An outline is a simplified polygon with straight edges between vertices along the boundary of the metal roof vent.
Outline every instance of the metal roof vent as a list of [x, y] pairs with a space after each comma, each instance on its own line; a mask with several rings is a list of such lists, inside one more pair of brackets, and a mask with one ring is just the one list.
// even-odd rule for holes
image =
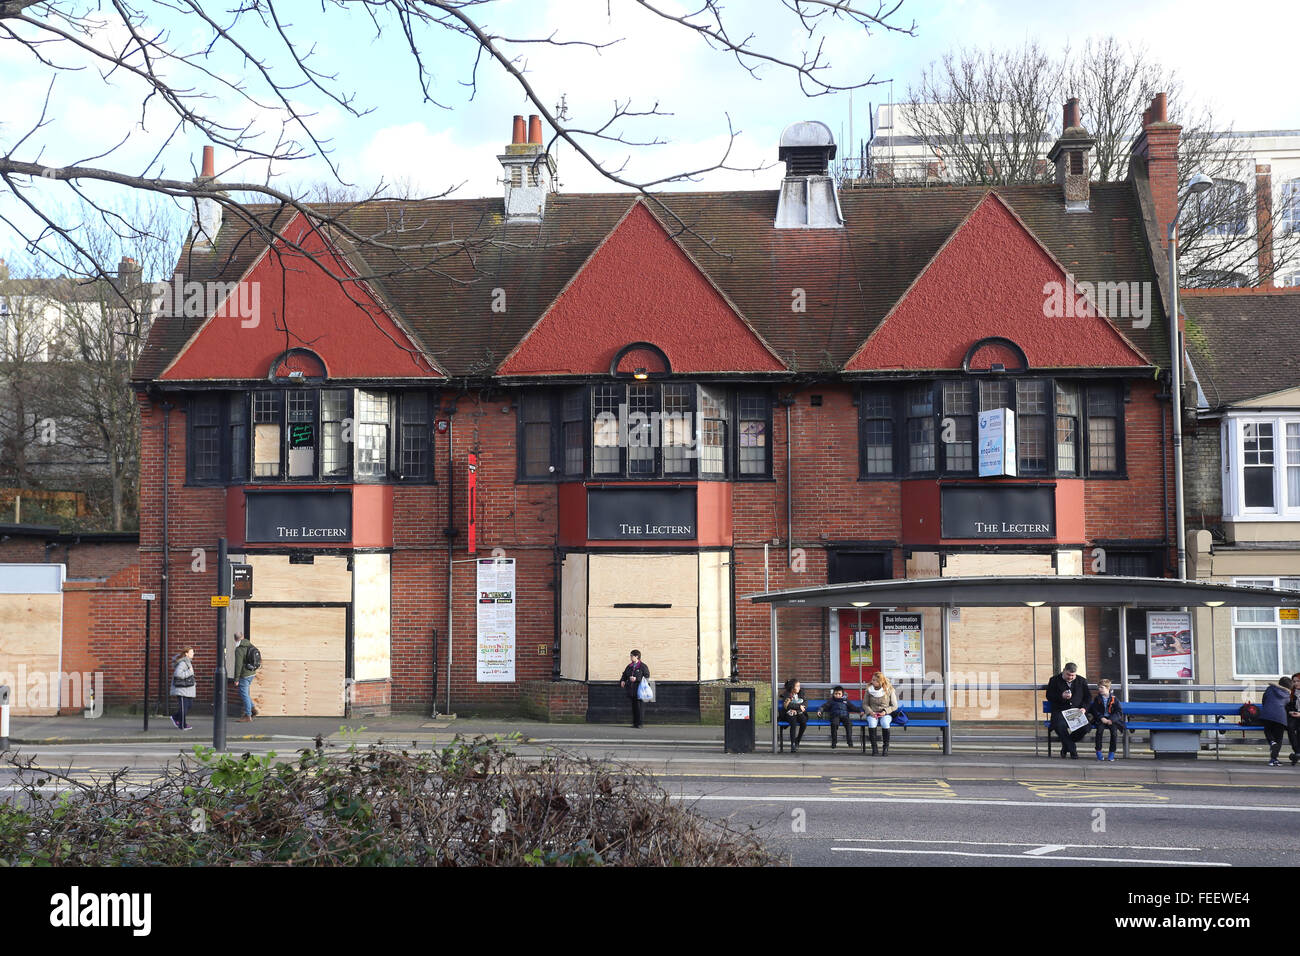
[[836, 154], [836, 147], [829, 127], [818, 121], [802, 121], [790, 125], [782, 132], [778, 154], [779, 160], [786, 164], [786, 174], [781, 186], [775, 228], [839, 228], [844, 224], [834, 181], [829, 175], [829, 164]]

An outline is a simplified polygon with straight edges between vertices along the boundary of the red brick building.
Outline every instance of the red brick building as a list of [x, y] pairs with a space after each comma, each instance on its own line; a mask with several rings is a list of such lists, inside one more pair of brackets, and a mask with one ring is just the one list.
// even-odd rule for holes
[[[343, 713], [343, 707], [456, 710], [541, 712], [568, 719], [623, 717], [616, 681], [631, 647], [640, 648], [659, 683], [659, 718], [697, 714], [719, 681], [769, 679], [767, 611], [743, 599], [762, 588], [905, 575], [1104, 572], [1164, 575], [1169, 562], [1172, 492], [1160, 238], [1173, 208], [1178, 129], [1152, 106], [1126, 183], [1089, 183], [1091, 141], [1068, 106], [1054, 186], [837, 189], [826, 170], [835, 148], [823, 124], [795, 123], [781, 138], [786, 177], [777, 191], [567, 195], [554, 192], [537, 121], [503, 153], [504, 197], [335, 207], [343, 228], [267, 207], [252, 212], [287, 238], [268, 249], [260, 231], [205, 208], [175, 278], [221, 290], [218, 301], [156, 321], [136, 373], [143, 426], [140, 587], [159, 592], [171, 644], [196, 643], [200, 676], [212, 672], [217, 537], [254, 570], [252, 598], [232, 604], [231, 628], [246, 628], [267, 661], [257, 685], [268, 713]], [[1104, 614], [1042, 610], [1032, 648], [1028, 609], [968, 610], [953, 626], [953, 666], [1020, 682], [1076, 658], [1089, 676], [1118, 675], [1116, 634]], [[781, 629], [781, 676], [847, 681], [891, 663], [879, 609], [790, 613]], [[405, 249], [439, 242], [453, 252], [414, 269]], [[922, 667], [937, 668], [935, 619], [925, 611]], [[484, 593], [509, 597], [515, 621], [499, 619]], [[1009, 429], [1000, 451], [978, 433], [993, 422]], [[110, 693], [127, 693], [130, 676], [110, 677]]]

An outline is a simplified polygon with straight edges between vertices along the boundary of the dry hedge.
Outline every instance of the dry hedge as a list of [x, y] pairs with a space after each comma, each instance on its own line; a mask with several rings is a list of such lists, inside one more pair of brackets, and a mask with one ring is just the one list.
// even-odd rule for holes
[[16, 798], [0, 804], [0, 862], [12, 865], [104, 866], [263, 865], [352, 866], [759, 866], [781, 863], [752, 831], [707, 819], [679, 805], [648, 774], [625, 767], [609, 768], [587, 758], [558, 754], [540, 758], [521, 758], [500, 741], [480, 737], [431, 751], [349, 747], [345, 752], [329, 752], [320, 741], [291, 762], [275, 762], [274, 755], [231, 755], [200, 748], [146, 786], [125, 784], [124, 771], [87, 782], [13, 758]]

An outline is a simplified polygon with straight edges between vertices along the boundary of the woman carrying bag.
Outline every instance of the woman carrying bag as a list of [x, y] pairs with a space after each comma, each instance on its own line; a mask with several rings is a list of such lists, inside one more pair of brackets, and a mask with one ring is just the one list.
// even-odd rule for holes
[[186, 730], [194, 729], [188, 723], [188, 712], [196, 696], [196, 680], [192, 662], [194, 651], [193, 647], [187, 647], [175, 662], [170, 690], [170, 695], [177, 697], [177, 711], [170, 717], [177, 729]]

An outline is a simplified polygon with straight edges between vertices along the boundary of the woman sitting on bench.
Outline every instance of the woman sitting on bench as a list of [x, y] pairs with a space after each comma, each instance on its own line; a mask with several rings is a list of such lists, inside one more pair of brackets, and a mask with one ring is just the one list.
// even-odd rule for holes
[[802, 696], [800, 682], [792, 678], [785, 682], [780, 701], [780, 712], [789, 725], [789, 734], [792, 753], [797, 751], [806, 729], [808, 719], [807, 708], [807, 700]]
[[880, 672], [875, 672], [863, 700], [873, 757], [878, 754], [877, 727], [881, 728], [883, 739], [883, 755], [889, 755], [890, 729], [893, 714], [897, 711], [899, 704], [897, 694], [888, 679]]

